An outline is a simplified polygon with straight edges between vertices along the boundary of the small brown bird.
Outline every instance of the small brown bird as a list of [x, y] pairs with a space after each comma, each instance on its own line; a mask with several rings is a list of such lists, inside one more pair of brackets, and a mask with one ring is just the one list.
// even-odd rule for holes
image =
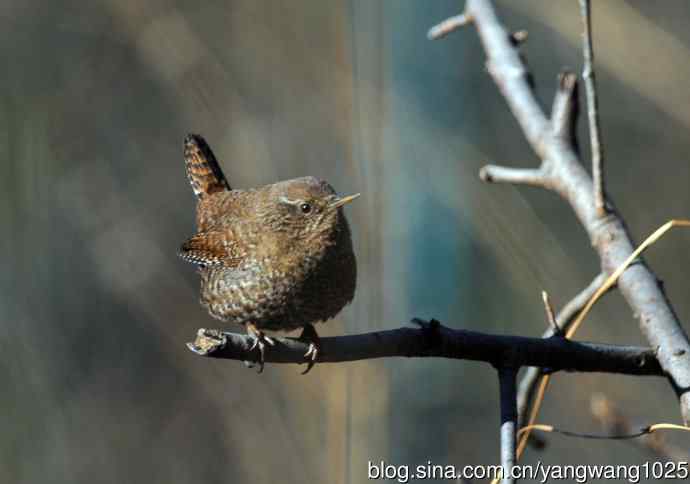
[[253, 347], [260, 350], [259, 373], [263, 370], [265, 346], [276, 344], [263, 330], [291, 330], [303, 328], [300, 338], [309, 342], [307, 373], [315, 363], [318, 353], [318, 336], [312, 324], [332, 318], [353, 299], [356, 283], [356, 261], [352, 246], [350, 232], [342, 207], [356, 198], [359, 194], [339, 198], [330, 185], [313, 177], [296, 178], [249, 190], [234, 190], [230, 188], [214, 155], [200, 135], [188, 135], [184, 142], [184, 154], [188, 178], [197, 197], [197, 233], [181, 246], [180, 256], [187, 261], [198, 265], [201, 278], [201, 303], [214, 318], [244, 325], [255, 340]]

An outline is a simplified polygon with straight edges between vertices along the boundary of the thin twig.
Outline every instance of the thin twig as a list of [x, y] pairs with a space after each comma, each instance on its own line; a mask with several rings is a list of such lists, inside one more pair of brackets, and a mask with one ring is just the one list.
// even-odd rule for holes
[[466, 25], [472, 21], [471, 16], [461, 14], [450, 18], [449, 18], [434, 26], [428, 31], [427, 36], [430, 40], [436, 40], [444, 37], [454, 31]]
[[[623, 414], [623, 412], [612, 403], [609, 398], [602, 394], [593, 394], [590, 399], [590, 406], [592, 414], [599, 422], [608, 436], [616, 436], [628, 434], [632, 434], [637, 427], [633, 425], [628, 416]], [[681, 461], [690, 462], [690, 454], [685, 450], [670, 444], [664, 439], [661, 433], [651, 431], [655, 426], [646, 426], [647, 431], [645, 436], [640, 439], [630, 440], [630, 443], [641, 449], [651, 453], [658, 458], [667, 461]]]
[[[563, 307], [556, 317], [556, 322], [563, 331], [567, 331], [577, 315], [596, 291], [602, 285], [606, 278], [606, 274], [600, 274], [592, 280], [590, 284], [579, 293], [569, 302]], [[529, 405], [533, 398], [534, 392], [542, 372], [540, 368], [534, 367], [528, 367], [520, 381], [518, 391], [518, 412], [520, 425], [523, 426], [526, 420], [526, 413]], [[541, 337], [548, 338], [552, 337], [555, 333], [553, 327], [548, 327]]]
[[516, 391], [516, 381], [517, 369], [510, 367], [502, 367], [498, 368], [500, 392], [501, 424], [500, 428], [501, 456], [501, 463], [503, 476], [502, 480], [502, 484], [512, 484], [516, 481], [513, 476], [513, 468], [516, 462], [516, 444], [517, 422]]
[[547, 318], [547, 321], [554, 332], [554, 335], [559, 335], [563, 333], [563, 331], [558, 324], [555, 317], [553, 307], [552, 307], [548, 293], [546, 291], [542, 291], [542, 298]]
[[521, 428], [518, 432], [518, 437], [529, 431], [536, 430], [551, 433], [556, 433], [570, 437], [598, 440], [632, 440], [653, 434], [660, 430], [679, 430], [685, 432], [690, 432], [690, 427], [683, 426], [675, 424], [659, 423], [631, 431], [627, 433], [607, 435], [594, 434], [584, 433], [560, 429], [548, 424], [534, 424]]
[[549, 186], [549, 180], [543, 169], [536, 169], [513, 168], [495, 165], [486, 165], [480, 169], [479, 176], [482, 181], [489, 183], [506, 183], [527, 185], [545, 188]]
[[583, 76], [587, 98], [587, 107], [591, 145], [592, 169], [595, 208], [598, 215], [602, 217], [606, 215], [605, 195], [603, 165], [604, 161], [602, 143], [600, 137], [600, 125], [598, 113], [598, 104], [594, 66], [594, 56], [592, 44], [591, 25], [591, 7], [590, 0], [579, 0], [583, 27], [582, 39], [584, 64], [583, 69]]
[[578, 100], [577, 77], [573, 72], [565, 71], [558, 75], [558, 88], [554, 97], [551, 114], [551, 122], [554, 135], [567, 142], [577, 149], [576, 129], [578, 113]]

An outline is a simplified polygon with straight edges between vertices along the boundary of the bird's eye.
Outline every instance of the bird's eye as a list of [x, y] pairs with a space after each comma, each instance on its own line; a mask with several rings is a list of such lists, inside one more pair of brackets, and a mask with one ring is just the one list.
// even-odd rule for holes
[[300, 211], [301, 209], [302, 213], [307, 214], [311, 212], [312, 210], [312, 206], [308, 203], [302, 203], [300, 206]]

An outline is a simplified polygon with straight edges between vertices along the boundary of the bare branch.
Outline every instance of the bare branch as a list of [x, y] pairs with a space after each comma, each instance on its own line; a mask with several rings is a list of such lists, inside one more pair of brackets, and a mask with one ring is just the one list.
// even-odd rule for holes
[[500, 430], [501, 452], [501, 464], [503, 473], [502, 484], [513, 484], [515, 480], [512, 475], [512, 470], [516, 462], [516, 443], [517, 421], [516, 392], [516, 381], [517, 369], [509, 367], [501, 367], [498, 369], [500, 392], [501, 424]]
[[[551, 338], [547, 339], [516, 336], [494, 335], [466, 330], [452, 329], [432, 320], [421, 329], [406, 328], [353, 335], [321, 338], [317, 363], [330, 363], [389, 357], [438, 357], [487, 362], [497, 367], [508, 366], [518, 368], [522, 366], [534, 366], [566, 371], [601, 372], [640, 375], [663, 375], [652, 350], [647, 348], [570, 341], [562, 338]], [[250, 350], [254, 341], [252, 336], [213, 330], [200, 329], [194, 342], [187, 346], [198, 355], [244, 361], [256, 361], [259, 352]], [[266, 363], [307, 363], [304, 355], [308, 349], [308, 343], [297, 338], [275, 338], [276, 345], [266, 351], [265, 358]]]
[[471, 16], [461, 14], [456, 16], [448, 18], [430, 29], [427, 34], [428, 39], [433, 40], [441, 39], [452, 32], [466, 25], [472, 21]]
[[558, 75], [558, 88], [555, 94], [551, 114], [551, 122], [554, 135], [571, 144], [575, 149], [577, 148], [576, 135], [576, 129], [578, 110], [577, 81], [577, 77], [574, 73], [566, 71]]
[[600, 125], [598, 115], [598, 104], [595, 75], [593, 64], [594, 60], [591, 31], [591, 7], [590, 0], [579, 0], [583, 25], [583, 55], [584, 59], [583, 76], [587, 98], [587, 105], [592, 157], [592, 172], [594, 191], [594, 201], [597, 214], [602, 217], [606, 215], [603, 166], [603, 150], [600, 138]]
[[[601, 219], [595, 207], [592, 180], [583, 168], [573, 147], [556, 136], [527, 82], [527, 72], [505, 30], [498, 20], [490, 0], [467, 0], [465, 13], [472, 16], [488, 58], [487, 62], [490, 72], [533, 149], [542, 160], [547, 160], [553, 190], [559, 193], [569, 203], [588, 234], [600, 258], [603, 271], [611, 274], [635, 249], [622, 219], [614, 212]], [[690, 343], [669, 301], [659, 285], [656, 277], [642, 261], [628, 268], [619, 278], [618, 287], [638, 319], [641, 332], [653, 348], [658, 348], [658, 357], [680, 399], [681, 412], [685, 422], [690, 421]]]
[[[607, 277], [608, 274], [600, 273], [591, 281], [589, 285], [564, 306], [557, 316], [557, 322], [564, 332], [568, 330], [571, 324], [579, 313], [589, 300], [603, 284]], [[553, 335], [549, 329], [544, 333], [543, 337], [549, 337]]]
[[[606, 275], [602, 273], [598, 275], [592, 280], [590, 284], [565, 305], [556, 317], [556, 324], [565, 332], [588, 301], [606, 279]], [[526, 421], [526, 413], [529, 405], [533, 398], [534, 394], [539, 378], [542, 374], [542, 369], [535, 367], [527, 368], [519, 383], [517, 403], [520, 426], [524, 425]], [[541, 337], [546, 338], [551, 338], [556, 334], [553, 327], [548, 327]]]
[[554, 315], [554, 311], [550, 301], [549, 295], [546, 291], [542, 291], [542, 298], [545, 308], [546, 315], [547, 317], [547, 321], [552, 329], [555, 335], [562, 335], [562, 330], [559, 326]]
[[535, 169], [513, 168], [494, 165], [486, 165], [479, 171], [479, 176], [482, 181], [489, 183], [502, 183], [519, 184], [547, 188], [550, 183], [543, 169]]

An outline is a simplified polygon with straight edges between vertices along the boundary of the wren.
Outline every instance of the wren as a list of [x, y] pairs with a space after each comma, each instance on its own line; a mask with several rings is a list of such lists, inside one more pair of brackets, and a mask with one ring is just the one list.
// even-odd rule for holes
[[243, 325], [254, 339], [252, 349], [259, 348], [259, 372], [263, 371], [265, 346], [276, 344], [263, 330], [291, 330], [303, 328], [300, 338], [309, 342], [306, 373], [312, 368], [318, 356], [319, 340], [313, 324], [333, 318], [353, 299], [356, 285], [356, 260], [353, 250], [349, 226], [342, 209], [344, 205], [354, 200], [359, 194], [339, 198], [330, 184], [313, 177], [296, 178], [252, 189], [231, 189], [213, 153], [201, 136], [190, 134], [184, 139], [184, 154], [187, 176], [198, 200], [196, 212], [197, 234], [182, 244], [179, 254], [185, 260], [197, 265], [201, 280], [201, 303], [214, 318]]

